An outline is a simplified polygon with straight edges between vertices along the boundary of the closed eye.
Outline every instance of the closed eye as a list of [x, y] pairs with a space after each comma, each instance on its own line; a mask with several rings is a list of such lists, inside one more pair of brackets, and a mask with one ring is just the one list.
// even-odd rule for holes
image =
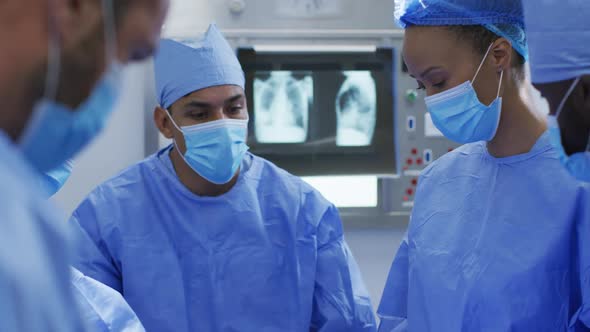
[[189, 113], [189, 117], [195, 120], [203, 120], [207, 118], [208, 114], [208, 112], [202, 111], [200, 112], [193, 112]]
[[433, 84], [433, 87], [440, 89], [444, 87], [446, 83], [446, 81], [442, 81], [442, 82], [435, 84]]
[[238, 105], [236, 106], [232, 106], [230, 109], [230, 113], [233, 114], [237, 114], [241, 113], [244, 108], [242, 105]]

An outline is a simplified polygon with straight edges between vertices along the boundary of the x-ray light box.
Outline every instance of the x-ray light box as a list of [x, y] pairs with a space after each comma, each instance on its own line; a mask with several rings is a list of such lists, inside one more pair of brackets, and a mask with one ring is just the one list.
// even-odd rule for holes
[[395, 161], [393, 94], [393, 49], [378, 49], [372, 52], [305, 53], [301, 52], [258, 52], [254, 49], [241, 49], [238, 53], [246, 75], [246, 92], [249, 100], [250, 124], [249, 144], [253, 152], [266, 158], [295, 174], [304, 175], [395, 174]]

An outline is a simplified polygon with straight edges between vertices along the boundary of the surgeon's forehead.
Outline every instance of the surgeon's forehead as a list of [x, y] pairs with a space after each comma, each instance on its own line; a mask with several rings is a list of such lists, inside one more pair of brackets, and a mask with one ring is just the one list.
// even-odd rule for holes
[[421, 71], [426, 70], [428, 66], [450, 66], [457, 62], [457, 58], [463, 58], [462, 53], [472, 55], [472, 50], [464, 43], [460, 43], [455, 34], [450, 30], [444, 27], [428, 26], [413, 26], [406, 29], [403, 48], [402, 52], [404, 60], [413, 75], [419, 75]]
[[219, 86], [209, 87], [189, 93], [174, 103], [173, 102], [173, 107], [182, 107], [193, 102], [197, 102], [211, 105], [212, 106], [220, 106], [238, 97], [245, 97], [245, 93], [242, 87], [234, 85], [221, 85]]

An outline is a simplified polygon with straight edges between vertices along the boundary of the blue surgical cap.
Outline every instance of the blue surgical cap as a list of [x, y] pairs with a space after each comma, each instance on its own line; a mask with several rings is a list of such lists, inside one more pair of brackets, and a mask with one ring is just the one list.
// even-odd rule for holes
[[520, 0], [395, 0], [395, 18], [399, 26], [403, 28], [414, 25], [425, 26], [475, 25], [483, 26], [497, 35], [507, 39], [511, 42], [514, 49], [526, 59], [528, 59], [527, 43], [525, 32], [522, 5]]
[[225, 85], [235, 85], [244, 88], [245, 84], [245, 79], [243, 71], [234, 51], [215, 25], [211, 25], [202, 40], [198, 42], [179, 42], [168, 39], [162, 39], [158, 53], [155, 58], [156, 89], [160, 106], [168, 109], [172, 104], [190, 93], [210, 87]]
[[523, 0], [527, 33], [529, 41], [531, 74], [533, 83], [546, 83], [571, 79], [590, 73], [590, 0]]

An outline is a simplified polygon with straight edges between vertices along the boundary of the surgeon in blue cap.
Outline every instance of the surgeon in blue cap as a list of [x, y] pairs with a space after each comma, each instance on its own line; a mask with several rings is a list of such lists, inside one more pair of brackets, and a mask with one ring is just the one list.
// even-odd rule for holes
[[270, 163], [249, 153], [246, 143], [248, 116], [244, 91], [244, 74], [232, 49], [215, 26], [211, 26], [201, 41], [189, 45], [164, 39], [155, 60], [155, 67], [159, 105], [154, 114], [156, 124], [163, 135], [174, 140], [173, 144], [121, 173], [94, 190], [73, 214], [70, 223], [77, 237], [78, 247], [75, 266], [85, 274], [119, 291], [135, 311], [148, 331], [339, 331], [376, 331], [376, 326], [368, 294], [355, 261], [344, 239], [341, 221], [335, 207], [307, 184]]
[[523, 1], [527, 32], [529, 40], [531, 75], [532, 82], [535, 86], [549, 102], [551, 111], [548, 121], [553, 143], [559, 153], [560, 160], [572, 175], [581, 181], [590, 182], [590, 23], [590, 1], [558, 0], [533, 1]]
[[379, 331], [445, 332], [450, 331], [576, 331], [585, 329], [588, 296], [586, 289], [587, 279], [580, 272], [589, 268], [590, 261], [582, 251], [585, 242], [578, 241], [590, 234], [590, 206], [582, 184], [574, 179], [561, 165], [542, 116], [520, 93], [528, 87], [524, 67], [528, 55], [521, 3], [517, 0], [397, 0], [395, 16], [398, 24], [405, 29], [403, 56], [410, 74], [424, 91], [426, 107], [438, 129], [448, 138], [464, 145], [440, 158], [424, 170], [420, 177], [408, 231], [394, 259], [378, 311], [381, 320]]

